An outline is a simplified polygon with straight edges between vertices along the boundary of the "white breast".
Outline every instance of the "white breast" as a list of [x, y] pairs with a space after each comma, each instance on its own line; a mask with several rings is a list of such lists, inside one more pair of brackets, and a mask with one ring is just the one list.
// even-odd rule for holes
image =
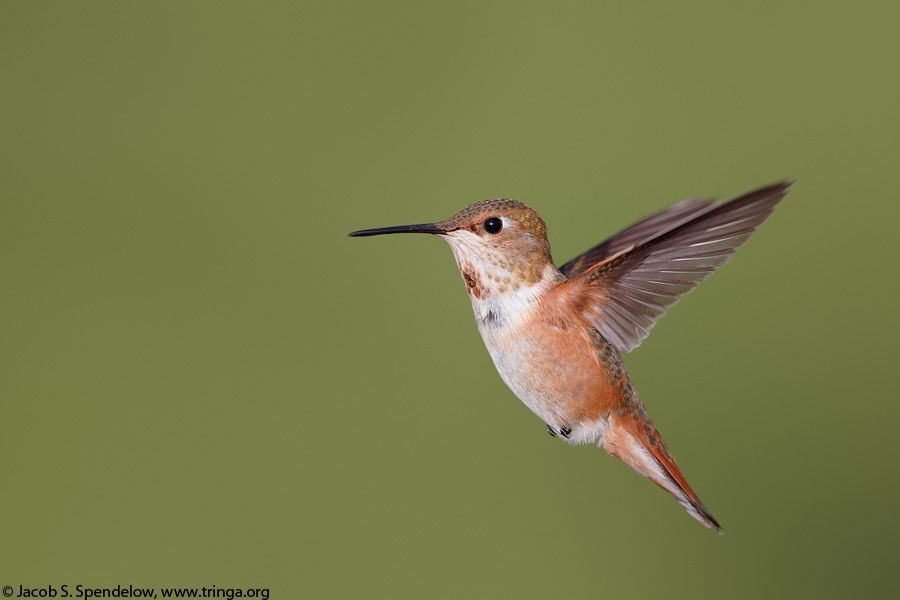
[[529, 328], [534, 312], [539, 306], [541, 297], [553, 283], [541, 283], [505, 293], [472, 300], [478, 328], [500, 376], [513, 393], [534, 413], [545, 423], [557, 431], [566, 426], [572, 432], [566, 440], [569, 444], [602, 443], [608, 426], [606, 420], [586, 422], [573, 422], [564, 416], [565, 409], [564, 405], [568, 390], [562, 389], [555, 373], [544, 372], [557, 361], [545, 354], [553, 351], [540, 336]]
[[560, 426], [559, 420], [552, 412], [553, 399], [547, 397], [535, 380], [534, 363], [539, 361], [542, 353], [548, 351], [526, 328], [539, 304], [540, 296], [546, 291], [547, 285], [538, 284], [531, 286], [523, 286], [516, 290], [479, 299], [472, 297], [472, 304], [479, 330], [500, 376], [517, 397], [545, 422], [553, 426]]

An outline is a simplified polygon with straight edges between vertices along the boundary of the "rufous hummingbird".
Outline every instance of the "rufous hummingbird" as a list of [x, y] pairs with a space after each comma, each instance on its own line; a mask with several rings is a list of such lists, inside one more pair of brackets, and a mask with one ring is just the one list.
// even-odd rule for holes
[[689, 486], [648, 415], [619, 356], [637, 347], [668, 308], [729, 260], [737, 247], [746, 242], [788, 191], [790, 183], [784, 181], [718, 204], [710, 199], [684, 200], [640, 221], [558, 268], [552, 260], [545, 223], [533, 209], [515, 200], [493, 199], [475, 203], [448, 219], [434, 223], [361, 230], [348, 234], [355, 237], [397, 233], [429, 233], [444, 238], [450, 245], [470, 297], [480, 333], [503, 381], [545, 424], [551, 436], [560, 436], [571, 444], [596, 444], [669, 492], [698, 521], [721, 532], [721, 527]]

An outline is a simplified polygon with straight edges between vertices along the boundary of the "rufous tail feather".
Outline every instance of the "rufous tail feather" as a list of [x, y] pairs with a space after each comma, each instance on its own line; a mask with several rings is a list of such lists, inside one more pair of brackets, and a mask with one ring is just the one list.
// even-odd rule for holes
[[675, 496], [679, 503], [696, 519], [708, 527], [713, 528], [721, 534], [722, 530], [719, 524], [702, 503], [688, 484], [652, 423], [641, 405], [637, 411], [624, 413], [621, 417], [616, 414], [609, 415], [609, 428], [601, 444], [609, 454], [623, 461], [635, 470]]

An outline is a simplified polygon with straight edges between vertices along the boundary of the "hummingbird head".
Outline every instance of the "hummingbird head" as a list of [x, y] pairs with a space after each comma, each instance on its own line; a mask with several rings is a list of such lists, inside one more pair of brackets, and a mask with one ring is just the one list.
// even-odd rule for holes
[[523, 203], [508, 199], [490, 199], [471, 205], [450, 218], [435, 223], [355, 231], [349, 236], [365, 236], [392, 233], [430, 233], [444, 238], [450, 245], [472, 300], [499, 295], [533, 286], [548, 278], [558, 280], [563, 278], [552, 261], [545, 223], [535, 211]]

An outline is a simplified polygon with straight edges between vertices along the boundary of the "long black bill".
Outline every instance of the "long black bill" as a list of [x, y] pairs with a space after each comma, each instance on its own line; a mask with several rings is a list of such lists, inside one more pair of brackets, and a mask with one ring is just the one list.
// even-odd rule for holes
[[351, 237], [359, 237], [398, 233], [418, 233], [441, 234], [446, 233], [446, 230], [438, 228], [435, 224], [420, 224], [369, 229], [356, 231], [348, 234]]

